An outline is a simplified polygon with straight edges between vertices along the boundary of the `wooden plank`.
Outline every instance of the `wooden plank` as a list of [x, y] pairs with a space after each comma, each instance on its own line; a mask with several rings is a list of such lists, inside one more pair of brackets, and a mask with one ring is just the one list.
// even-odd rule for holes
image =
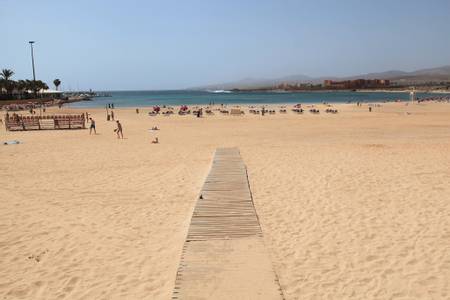
[[248, 180], [247, 171], [237, 148], [220, 148], [216, 150], [209, 175], [206, 178], [192, 216], [179, 267], [177, 274], [172, 299], [284, 299], [278, 280], [264, 246], [260, 224], [255, 210]]
[[183, 252], [183, 259], [186, 263], [181, 266], [177, 274], [177, 282], [181, 283], [173, 294], [173, 299], [250, 299], [282, 299], [281, 291], [278, 282], [274, 276], [272, 266], [260, 237], [243, 237], [236, 240], [202, 241], [196, 242], [190, 242]]

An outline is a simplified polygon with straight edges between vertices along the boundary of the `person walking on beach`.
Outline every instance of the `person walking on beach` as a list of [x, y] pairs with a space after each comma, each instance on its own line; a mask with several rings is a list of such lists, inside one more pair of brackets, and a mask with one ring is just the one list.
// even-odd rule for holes
[[95, 120], [91, 118], [89, 118], [90, 122], [91, 122], [90, 127], [90, 133], [91, 135], [93, 129], [94, 133], [95, 135], [96, 133]]
[[124, 139], [123, 138], [123, 135], [122, 126], [120, 122], [119, 121], [119, 120], [116, 121], [117, 125], [117, 129], [116, 127], [115, 132], [117, 133], [117, 137], [120, 138]]
[[114, 113], [115, 112], [111, 111], [111, 120], [114, 121]]

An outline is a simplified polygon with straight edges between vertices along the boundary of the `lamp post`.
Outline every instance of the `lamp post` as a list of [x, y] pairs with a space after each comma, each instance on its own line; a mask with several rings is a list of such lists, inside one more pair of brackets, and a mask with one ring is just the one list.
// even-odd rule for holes
[[[35, 41], [29, 41], [30, 46], [31, 50], [32, 67], [33, 75], [33, 88], [35, 96], [36, 97], [37, 97], [36, 84], [35, 68], [34, 59], [34, 54], [33, 43], [34, 45]], [[40, 116], [42, 113], [41, 108], [40, 110]]]
[[32, 64], [33, 78], [33, 82], [37, 81], [36, 80], [35, 73], [34, 56], [33, 45], [35, 42], [36, 41], [29, 41], [29, 42], [31, 49], [31, 54]]

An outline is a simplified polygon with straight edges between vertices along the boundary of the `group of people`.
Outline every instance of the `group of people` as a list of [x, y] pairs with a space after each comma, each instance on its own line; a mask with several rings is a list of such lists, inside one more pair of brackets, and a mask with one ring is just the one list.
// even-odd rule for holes
[[[114, 131], [117, 135], [118, 140], [119, 139], [123, 139], [123, 129], [122, 125], [119, 120], [116, 120], [116, 127], [114, 130]], [[93, 131], [95, 135], [96, 134], [96, 124], [95, 120], [91, 117], [89, 119], [90, 122], [89, 133], [91, 135]], [[152, 140], [152, 144], [158, 144], [159, 142], [158, 136], [157, 138], [156, 136], [154, 140]], [[152, 127], [152, 130], [158, 130], [160, 129], [156, 126]], [[86, 115], [88, 115], [87, 112]]]
[[[114, 129], [114, 133], [115, 131], [117, 135], [117, 138], [122, 139], [123, 139], [123, 130], [122, 125], [118, 119], [116, 122], [116, 128]], [[91, 135], [93, 130], [94, 134], [98, 134], [96, 132], [96, 125], [95, 120], [91, 117], [89, 118], [90, 124], [90, 128], [89, 135], [90, 133]]]

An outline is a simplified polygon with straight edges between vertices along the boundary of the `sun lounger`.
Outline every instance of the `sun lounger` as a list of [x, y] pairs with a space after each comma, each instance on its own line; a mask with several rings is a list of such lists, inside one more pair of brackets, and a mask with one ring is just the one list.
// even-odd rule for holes
[[230, 115], [237, 116], [241, 116], [243, 113], [244, 112], [239, 109], [231, 109], [230, 111]]

